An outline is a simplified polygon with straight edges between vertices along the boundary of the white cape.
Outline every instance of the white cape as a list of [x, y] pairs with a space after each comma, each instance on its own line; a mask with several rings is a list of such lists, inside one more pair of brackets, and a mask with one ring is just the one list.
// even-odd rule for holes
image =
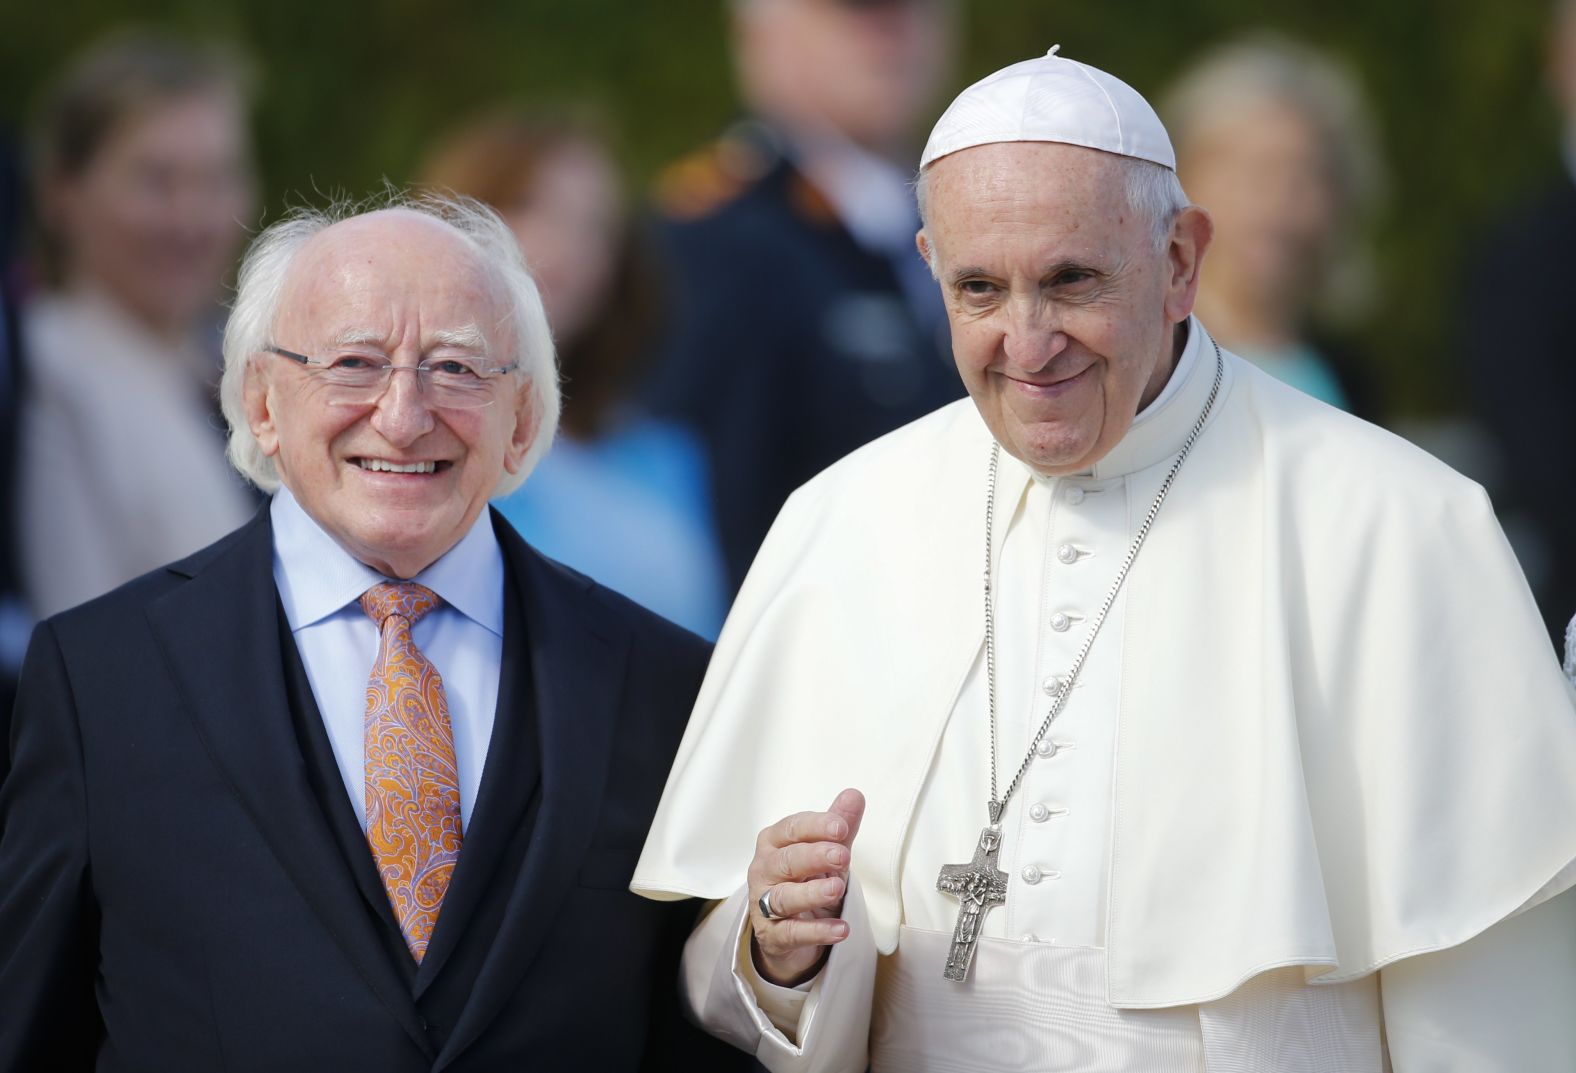
[[[1128, 580], [1116, 765], [1106, 939], [1109, 1002], [1123, 1008], [1210, 1002], [1274, 967], [1303, 966], [1309, 980], [1348, 981], [1398, 959], [1453, 946], [1576, 882], [1576, 700], [1555, 659], [1519, 569], [1481, 489], [1402, 440], [1305, 397], [1228, 354], [1222, 395]], [[897, 875], [911, 813], [959, 689], [983, 642], [980, 582], [985, 467], [992, 439], [971, 402], [963, 399], [855, 452], [800, 489], [782, 510], [727, 621], [631, 886], [644, 896], [725, 898], [742, 884], [759, 829], [792, 811], [824, 809], [845, 785], [863, 789], [869, 806], [853, 855], [879, 949], [893, 950], [901, 920]], [[1171, 456], [1132, 477], [1157, 486]], [[1192, 378], [1213, 376], [1213, 362], [1196, 362]]]

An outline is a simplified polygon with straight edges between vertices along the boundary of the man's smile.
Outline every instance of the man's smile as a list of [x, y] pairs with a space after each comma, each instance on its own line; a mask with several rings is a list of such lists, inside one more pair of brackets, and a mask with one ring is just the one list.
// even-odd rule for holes
[[450, 468], [452, 464], [448, 461], [430, 460], [399, 462], [387, 459], [360, 456], [351, 460], [362, 470], [373, 472], [409, 475], [430, 475]]
[[1072, 375], [1059, 378], [1044, 376], [1033, 380], [1020, 378], [1004, 373], [1000, 374], [1007, 380], [1013, 389], [1032, 398], [1043, 399], [1056, 398], [1075, 390], [1090, 378], [1090, 373], [1096, 367], [1092, 364]]

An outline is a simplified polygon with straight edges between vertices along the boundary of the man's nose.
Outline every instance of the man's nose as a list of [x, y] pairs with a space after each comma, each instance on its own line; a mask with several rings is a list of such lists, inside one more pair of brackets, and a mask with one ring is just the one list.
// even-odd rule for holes
[[414, 366], [393, 366], [390, 371], [386, 389], [376, 402], [371, 420], [374, 428], [393, 446], [407, 446], [434, 428], [435, 420], [424, 394], [421, 378]]
[[1066, 348], [1068, 340], [1062, 325], [1062, 319], [1054, 308], [1033, 298], [1014, 299], [1009, 305], [1003, 341], [1003, 351], [1013, 366], [1026, 371], [1039, 371]]

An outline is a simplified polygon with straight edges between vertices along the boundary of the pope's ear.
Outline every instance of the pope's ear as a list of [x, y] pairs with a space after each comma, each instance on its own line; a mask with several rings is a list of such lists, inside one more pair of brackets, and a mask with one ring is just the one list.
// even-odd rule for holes
[[931, 272], [932, 278], [939, 278], [937, 274], [934, 252], [934, 248], [926, 231], [922, 228], [916, 234], [915, 238], [917, 251]]
[[243, 403], [247, 424], [264, 455], [271, 458], [277, 454], [279, 446], [278, 433], [275, 419], [273, 386], [268, 375], [259, 365], [255, 355], [248, 361], [243, 380]]
[[1165, 251], [1167, 278], [1165, 304], [1168, 321], [1179, 323], [1190, 315], [1195, 304], [1203, 260], [1213, 236], [1213, 222], [1208, 212], [1197, 206], [1189, 206], [1180, 212], [1173, 223]]

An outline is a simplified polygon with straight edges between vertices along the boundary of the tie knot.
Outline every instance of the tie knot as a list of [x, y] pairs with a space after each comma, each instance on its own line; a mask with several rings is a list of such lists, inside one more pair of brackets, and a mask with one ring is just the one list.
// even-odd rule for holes
[[412, 582], [384, 582], [366, 591], [360, 598], [359, 602], [363, 610], [381, 629], [386, 619], [392, 615], [401, 616], [412, 625], [443, 602], [434, 592], [419, 584]]

